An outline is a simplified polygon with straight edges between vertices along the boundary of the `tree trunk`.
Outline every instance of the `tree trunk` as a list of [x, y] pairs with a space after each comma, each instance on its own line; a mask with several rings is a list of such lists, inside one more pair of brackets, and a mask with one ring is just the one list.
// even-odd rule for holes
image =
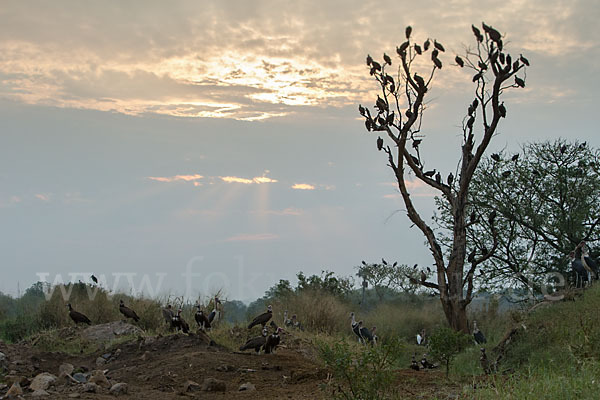
[[445, 296], [441, 297], [441, 301], [442, 305], [447, 321], [452, 329], [456, 331], [460, 331], [466, 334], [469, 334], [469, 327], [467, 317], [466, 308], [467, 304], [459, 299], [455, 296]]

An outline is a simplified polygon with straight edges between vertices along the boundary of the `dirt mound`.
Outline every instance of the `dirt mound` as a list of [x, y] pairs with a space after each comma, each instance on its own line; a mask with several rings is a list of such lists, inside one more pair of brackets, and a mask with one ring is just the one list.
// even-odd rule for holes
[[142, 334], [143, 330], [138, 327], [122, 321], [115, 321], [109, 323], [93, 325], [85, 329], [81, 332], [81, 337], [88, 340], [100, 342], [109, 342], [119, 337], [130, 335], [135, 335]]
[[[26, 394], [32, 394], [29, 385], [34, 376], [46, 371], [58, 376], [60, 364], [69, 363], [74, 366], [72, 377], [59, 378], [47, 391], [53, 399], [70, 399], [69, 395], [85, 399], [104, 399], [112, 398], [109, 387], [90, 384], [89, 380], [101, 370], [111, 386], [120, 383], [127, 383], [127, 392], [118, 397], [137, 399], [180, 399], [182, 395], [207, 399], [225, 398], [264, 399], [279, 398], [304, 399], [323, 399], [327, 397], [318, 387], [327, 374], [320, 366], [295, 350], [282, 348], [276, 354], [260, 355], [234, 353], [215, 343], [206, 335], [200, 332], [192, 335], [175, 334], [162, 337], [142, 337], [105, 351], [89, 355], [69, 355], [60, 353], [40, 352], [29, 344], [10, 345], [0, 344], [0, 351], [5, 354], [9, 363], [10, 377], [17, 377]], [[0, 391], [0, 396], [4, 395], [12, 382], [7, 382], [8, 387]], [[201, 391], [217, 387], [226, 391]], [[86, 380], [75, 384], [74, 380]]]

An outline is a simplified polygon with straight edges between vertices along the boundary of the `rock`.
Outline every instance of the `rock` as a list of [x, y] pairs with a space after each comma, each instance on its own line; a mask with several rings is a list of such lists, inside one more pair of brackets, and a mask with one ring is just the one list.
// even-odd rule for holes
[[20, 375], [13, 374], [10, 374], [5, 376], [5, 381], [12, 384], [17, 383], [21, 386], [25, 386], [29, 384], [29, 380], [25, 377]]
[[33, 397], [39, 397], [50, 396], [50, 394], [45, 390], [38, 389], [40, 390], [36, 390], [30, 395]]
[[110, 358], [112, 355], [112, 353], [106, 353], [101, 356], [101, 357], [105, 359], [106, 360], [110, 359]]
[[49, 373], [45, 372], [44, 373], [38, 374], [32, 381], [30, 385], [30, 390], [35, 391], [41, 390], [44, 391], [50, 387], [57, 379], [57, 377]]
[[4, 363], [2, 362], [6, 361], [7, 358], [5, 354], [1, 352], [0, 353], [0, 363]]
[[23, 391], [19, 383], [18, 382], [14, 382], [11, 387], [6, 394], [6, 397], [22, 395], [23, 393]]
[[8, 385], [4, 384], [0, 384], [0, 391], [4, 391], [4, 390], [8, 389]]
[[203, 383], [202, 386], [202, 391], [217, 392], [217, 391], [224, 392], [226, 391], [226, 383], [223, 381], [213, 378], [206, 378]]
[[105, 365], [107, 362], [107, 360], [106, 359], [102, 357], [98, 357], [95, 362], [96, 366], [100, 367], [101, 366]]
[[121, 354], [122, 350], [120, 348], [116, 350], [113, 356], [115, 358], [116, 358]]
[[128, 390], [127, 384], [125, 383], [116, 383], [111, 387], [109, 391], [111, 395], [117, 396], [125, 394], [127, 394]]
[[97, 384], [90, 382], [83, 384], [81, 391], [87, 393], [95, 393], [98, 391], [99, 387]]
[[70, 375], [72, 374], [74, 370], [74, 366], [72, 364], [68, 363], [63, 363], [65, 364], [60, 365], [59, 370], [59, 377], [66, 375]]
[[67, 396], [70, 398], [79, 398], [82, 396], [78, 393], [72, 393]]
[[184, 385], [183, 391], [184, 393], [191, 392], [196, 392], [201, 390], [202, 388], [199, 384], [193, 381], [189, 380]]
[[138, 335], [143, 334], [143, 330], [136, 326], [127, 323], [123, 321], [114, 321], [109, 323], [93, 325], [85, 329], [81, 332], [81, 336], [85, 339], [95, 342], [109, 342], [120, 336], [127, 335], [137, 336]]
[[72, 375], [72, 378], [76, 380], [77, 382], [82, 383], [86, 383], [87, 381], [87, 380], [86, 376], [82, 373], [79, 372]]
[[97, 386], [105, 387], [107, 388], [111, 386], [103, 371], [99, 370], [93, 370], [91, 378], [90, 376], [89, 382], [92, 383], [99, 385]]
[[146, 361], [150, 358], [151, 353], [149, 351], [145, 351], [143, 355], [139, 358], [141, 359], [139, 360]]
[[231, 372], [236, 370], [237, 369], [233, 366], [229, 365], [222, 365], [216, 368], [216, 370], [220, 372]]
[[72, 375], [67, 374], [59, 377], [60, 382], [64, 384], [78, 384], [81, 383], [74, 379]]
[[238, 390], [241, 391], [256, 391], [256, 389], [255, 385], [249, 382], [247, 382], [241, 385], [240, 386]]

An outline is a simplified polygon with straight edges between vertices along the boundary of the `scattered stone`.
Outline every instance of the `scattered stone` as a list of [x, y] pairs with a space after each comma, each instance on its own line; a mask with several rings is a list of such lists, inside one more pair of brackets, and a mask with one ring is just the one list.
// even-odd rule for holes
[[105, 359], [106, 360], [110, 359], [110, 358], [112, 354], [113, 353], [106, 353], [101, 356], [101, 357]]
[[37, 390], [36, 390], [32, 393], [32, 397], [39, 397], [50, 396], [50, 395], [46, 390], [39, 389]]
[[150, 357], [150, 354], [152, 354], [148, 351], [145, 351], [143, 355], [139, 358], [143, 361], [147, 361]]
[[125, 394], [127, 394], [128, 390], [127, 384], [125, 383], [116, 383], [111, 387], [109, 391], [111, 395], [117, 396]]
[[222, 372], [230, 372], [235, 371], [236, 368], [234, 366], [228, 365], [222, 365], [218, 367], [217, 366], [216, 370]]
[[73, 376], [69, 374], [67, 374], [59, 377], [59, 381], [60, 379], [61, 383], [72, 384], [78, 384], [81, 382], [79, 382], [73, 378]]
[[105, 365], [107, 362], [107, 360], [106, 359], [102, 357], [98, 357], [95, 362], [96, 366], [100, 367], [101, 366]]
[[201, 386], [197, 383], [193, 381], [189, 380], [184, 385], [183, 391], [184, 393], [191, 392], [196, 392], [201, 390]]
[[116, 350], [113, 357], [116, 358], [121, 354], [122, 350], [120, 348]]
[[[29, 381], [26, 377], [19, 375], [14, 374], [10, 374], [5, 376], [5, 381], [11, 383], [11, 384], [18, 383], [19, 383], [20, 386], [24, 386], [28, 385]], [[16, 371], [11, 371], [14, 372]]]
[[47, 372], [43, 372], [45, 373], [38, 374], [32, 381], [30, 385], [30, 390], [35, 391], [39, 390], [44, 391], [47, 389], [56, 381], [57, 377]]
[[66, 375], [70, 375], [72, 374], [74, 370], [74, 366], [72, 364], [68, 363], [63, 363], [65, 364], [60, 365], [59, 370], [59, 377]]
[[87, 380], [86, 376], [82, 373], [79, 372], [72, 375], [72, 378], [76, 380], [77, 382], [82, 383], [86, 383], [87, 381]]
[[226, 383], [223, 381], [213, 378], [206, 378], [203, 383], [202, 386], [202, 391], [215, 392], [225, 392], [226, 390]]
[[18, 382], [14, 382], [11, 387], [6, 394], [6, 397], [22, 395], [23, 393], [23, 391], [19, 383]]
[[247, 382], [241, 385], [240, 386], [238, 390], [241, 391], [256, 391], [256, 389], [255, 385], [249, 382]]
[[0, 363], [6, 361], [6, 355], [4, 353], [0, 352]]
[[67, 396], [70, 398], [79, 398], [82, 396], [78, 393], [72, 393]]
[[109, 323], [93, 325], [85, 329], [81, 332], [81, 336], [85, 339], [98, 343], [106, 342], [107, 343], [118, 337], [125, 335], [138, 335], [143, 334], [143, 330], [138, 327], [127, 323], [123, 321], [115, 321]]
[[3, 391], [7, 389], [8, 387], [8, 385], [4, 384], [0, 384], [0, 391]]
[[92, 375], [88, 382], [96, 384], [99, 386], [107, 388], [111, 386], [103, 371], [99, 370], [92, 371]]
[[86, 383], [82, 386], [82, 392], [89, 393], [95, 393], [98, 391], [99, 387], [97, 384], [90, 382]]

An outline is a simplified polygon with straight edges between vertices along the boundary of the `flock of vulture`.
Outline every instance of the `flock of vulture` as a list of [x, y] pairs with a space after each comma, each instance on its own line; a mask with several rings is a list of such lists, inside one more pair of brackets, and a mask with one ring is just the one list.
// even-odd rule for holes
[[[248, 326], [249, 330], [258, 325], [262, 325], [262, 332], [260, 336], [255, 337], [248, 339], [246, 343], [240, 347], [240, 351], [254, 349], [258, 355], [262, 349], [265, 354], [274, 353], [281, 340], [280, 334], [283, 332], [283, 328], [279, 326], [273, 321], [267, 326], [273, 315], [272, 307], [270, 304], [266, 311], [253, 319]], [[181, 315], [183, 309], [179, 308], [176, 313], [170, 304], [168, 304], [162, 311], [162, 315], [170, 330], [175, 331], [180, 331], [186, 334], [190, 332], [190, 326]], [[220, 313], [219, 308], [221, 301], [215, 296], [213, 309], [207, 316], [203, 311], [201, 305], [197, 304], [197, 310], [194, 316], [196, 322], [199, 329], [205, 332], [211, 329], [213, 323]], [[68, 302], [69, 317], [74, 321], [76, 325], [81, 323], [91, 325], [90, 319], [84, 314], [73, 309], [72, 305]], [[289, 328], [296, 329], [303, 329], [295, 314], [288, 318], [288, 312], [284, 311], [284, 325]], [[126, 318], [130, 318], [137, 322], [139, 318], [135, 311], [125, 305], [122, 299], [120, 301], [119, 310]], [[269, 335], [269, 327], [273, 328], [273, 332]]]

